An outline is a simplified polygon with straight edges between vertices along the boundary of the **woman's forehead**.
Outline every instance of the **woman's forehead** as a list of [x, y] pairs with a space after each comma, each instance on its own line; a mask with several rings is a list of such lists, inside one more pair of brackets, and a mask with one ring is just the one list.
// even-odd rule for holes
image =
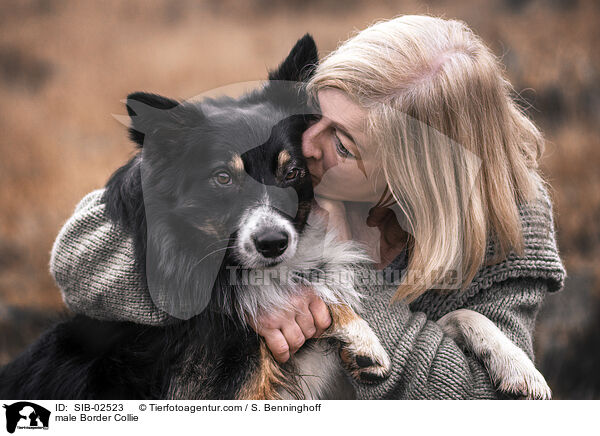
[[322, 115], [337, 124], [343, 126], [347, 129], [355, 133], [363, 133], [366, 125], [367, 111], [350, 99], [347, 94], [340, 90], [331, 88], [326, 88], [318, 91], [318, 97]]

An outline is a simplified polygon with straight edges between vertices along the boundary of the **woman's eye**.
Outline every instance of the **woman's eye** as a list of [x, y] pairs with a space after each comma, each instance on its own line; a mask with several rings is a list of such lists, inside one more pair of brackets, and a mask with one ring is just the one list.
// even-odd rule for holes
[[299, 170], [296, 168], [294, 168], [288, 172], [285, 177], [285, 180], [291, 180], [295, 179], [298, 175], [299, 174]]
[[322, 116], [320, 115], [315, 114], [311, 115], [308, 115], [307, 117], [308, 125], [310, 126], [315, 124], [321, 120], [322, 118]]
[[339, 155], [344, 158], [348, 158], [349, 157], [354, 158], [354, 155], [343, 145], [336, 132], [334, 131], [333, 135], [335, 144], [336, 150], [338, 154]]
[[217, 183], [218, 183], [222, 185], [228, 185], [232, 182], [232, 178], [230, 174], [224, 171], [222, 171], [217, 173], [214, 177]]

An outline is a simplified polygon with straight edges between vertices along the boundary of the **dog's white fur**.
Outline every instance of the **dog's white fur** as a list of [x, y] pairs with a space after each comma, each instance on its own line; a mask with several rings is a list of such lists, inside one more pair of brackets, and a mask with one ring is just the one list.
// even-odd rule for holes
[[466, 309], [459, 309], [444, 316], [437, 321], [444, 333], [451, 337], [462, 347], [469, 350], [484, 363], [492, 380], [500, 391], [517, 395], [529, 399], [551, 399], [551, 391], [542, 375], [536, 368], [525, 352], [508, 339], [495, 324], [482, 314]]
[[[325, 232], [321, 222], [315, 220], [311, 225], [307, 225], [301, 237], [297, 237], [297, 232], [292, 228], [290, 241], [297, 240], [296, 247], [290, 243], [286, 252], [282, 254], [283, 260], [277, 266], [252, 268], [252, 274], [256, 277], [263, 278], [252, 284], [243, 278], [240, 283], [229, 283], [234, 286], [239, 286], [236, 311], [244, 319], [257, 319], [260, 313], [284, 309], [292, 310], [291, 302], [294, 296], [302, 294], [307, 286], [328, 305], [344, 304], [350, 306], [356, 311], [360, 310], [360, 291], [356, 284], [358, 274], [371, 265], [371, 260], [361, 245], [351, 241], [339, 241], [335, 232]], [[240, 280], [240, 277], [233, 277], [233, 271], [230, 280]]]
[[[289, 233], [289, 240], [294, 241], [281, 256], [281, 263], [274, 267], [255, 267], [252, 271], [260, 271], [261, 283], [240, 283], [236, 309], [241, 318], [256, 320], [260, 313], [284, 309], [292, 310], [291, 303], [293, 296], [301, 294], [304, 286], [309, 287], [328, 305], [344, 304], [360, 313], [360, 286], [356, 285], [357, 275], [369, 268], [372, 262], [361, 245], [351, 241], [340, 241], [334, 231], [324, 231], [324, 222], [313, 219], [300, 237], [286, 219], [266, 205], [262, 205], [256, 210], [248, 212], [244, 217], [246, 224], [241, 226], [243, 239], [237, 247], [243, 250], [250, 235], [262, 225], [277, 226]], [[551, 393], [543, 377], [525, 353], [508, 339], [496, 325], [482, 314], [466, 309], [461, 309], [445, 315], [438, 322], [443, 331], [452, 338], [463, 348], [471, 352], [485, 364], [492, 380], [500, 391], [532, 399], [550, 399]], [[352, 398], [353, 392], [343, 374], [339, 355], [326, 347], [323, 342], [318, 341], [311, 348], [298, 352], [295, 358], [302, 388], [306, 399], [331, 398]], [[391, 366], [390, 358], [373, 331], [363, 319], [356, 319], [336, 330], [333, 336], [344, 344], [345, 349], [353, 355], [369, 357], [375, 364], [368, 369], [374, 374], [385, 377]], [[318, 272], [318, 281], [310, 276], [309, 272]], [[244, 255], [257, 257], [258, 253], [246, 251]], [[248, 266], [256, 266], [261, 262], [248, 262]]]

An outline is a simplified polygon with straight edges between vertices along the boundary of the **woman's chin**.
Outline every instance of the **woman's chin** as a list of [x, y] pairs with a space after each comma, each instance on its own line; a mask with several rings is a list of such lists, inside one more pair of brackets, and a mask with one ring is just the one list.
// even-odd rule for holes
[[322, 185], [320, 185], [314, 188], [315, 196], [334, 201], [353, 202], [366, 203], [370, 203], [375, 204], [379, 198], [376, 194], [347, 193], [341, 192], [326, 188], [320, 189]]

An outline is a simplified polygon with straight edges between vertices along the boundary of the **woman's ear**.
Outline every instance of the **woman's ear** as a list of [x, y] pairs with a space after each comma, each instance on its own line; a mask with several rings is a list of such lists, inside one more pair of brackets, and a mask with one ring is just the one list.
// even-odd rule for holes
[[318, 65], [318, 57], [317, 48], [314, 40], [311, 35], [307, 33], [300, 39], [296, 43], [284, 61], [279, 66], [276, 70], [270, 72], [268, 76], [269, 80], [279, 80], [295, 82], [305, 82], [313, 75], [315, 67]]
[[154, 94], [141, 92], [131, 93], [127, 98], [126, 105], [128, 113], [131, 119], [131, 124], [129, 130], [130, 139], [136, 143], [139, 147], [143, 147], [145, 135], [151, 133], [160, 126], [173, 119], [174, 109], [180, 106], [180, 103], [174, 100]]

